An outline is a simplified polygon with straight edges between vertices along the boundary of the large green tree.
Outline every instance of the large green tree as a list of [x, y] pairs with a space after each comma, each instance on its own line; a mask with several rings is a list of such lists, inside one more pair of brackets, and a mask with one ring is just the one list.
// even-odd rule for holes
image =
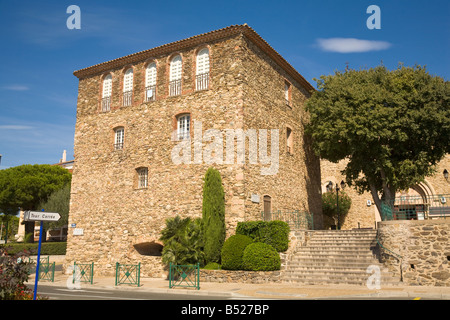
[[[70, 183], [71, 179], [71, 174], [68, 170], [58, 166], [46, 165], [23, 165], [1, 170], [0, 171], [0, 212], [16, 215], [20, 209], [25, 210], [37, 210], [40, 202], [46, 201], [52, 193]], [[25, 232], [30, 233], [34, 232], [34, 222], [29, 223], [25, 223]]]
[[213, 262], [220, 263], [221, 253], [222, 247], [225, 240], [225, 208], [224, 191], [220, 174], [218, 170], [213, 168], [209, 168], [206, 173], [204, 180], [203, 192], [202, 215], [204, 246], [205, 257], [207, 263]]
[[396, 191], [403, 190], [422, 181], [425, 177], [434, 173], [435, 166], [450, 150], [449, 138], [450, 134], [450, 84], [441, 77], [430, 75], [425, 68], [420, 66], [408, 67], [401, 65], [395, 70], [391, 71], [382, 66], [365, 70], [349, 70], [322, 77], [317, 81], [318, 89], [307, 102], [307, 110], [310, 114], [310, 121], [305, 130], [313, 137], [314, 148], [321, 158], [334, 162], [346, 159], [348, 163], [342, 172], [346, 178], [346, 182], [361, 192], [370, 191], [379, 210], [381, 206], [381, 199], [393, 200]]

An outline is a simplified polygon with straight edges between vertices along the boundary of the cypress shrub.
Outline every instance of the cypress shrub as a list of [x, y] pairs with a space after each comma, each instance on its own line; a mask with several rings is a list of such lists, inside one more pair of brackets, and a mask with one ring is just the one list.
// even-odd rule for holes
[[259, 242], [255, 242], [248, 245], [245, 249], [243, 255], [243, 265], [245, 270], [256, 271], [268, 271], [279, 270], [281, 267], [281, 260], [279, 254], [271, 245]]
[[224, 192], [221, 177], [219, 171], [213, 168], [209, 168], [206, 173], [204, 181], [203, 192], [202, 215], [205, 259], [207, 263], [213, 262], [220, 263], [221, 251], [225, 238], [225, 207]]
[[225, 242], [223, 246], [221, 254], [222, 268], [228, 270], [243, 270], [243, 263], [242, 259], [244, 251], [247, 246], [253, 242], [251, 238], [247, 236], [237, 234], [239, 235], [234, 235], [228, 238]]

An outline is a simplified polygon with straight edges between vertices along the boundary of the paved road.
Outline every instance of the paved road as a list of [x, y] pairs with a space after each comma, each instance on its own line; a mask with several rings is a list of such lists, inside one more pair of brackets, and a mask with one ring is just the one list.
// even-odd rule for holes
[[[115, 290], [85, 288], [78, 290], [73, 290], [62, 287], [39, 285], [38, 288], [38, 295], [46, 296], [51, 300], [223, 300], [230, 299], [230, 296], [206, 296], [178, 294], [162, 293], [129, 290], [113, 289]], [[33, 285], [28, 286], [33, 290]]]

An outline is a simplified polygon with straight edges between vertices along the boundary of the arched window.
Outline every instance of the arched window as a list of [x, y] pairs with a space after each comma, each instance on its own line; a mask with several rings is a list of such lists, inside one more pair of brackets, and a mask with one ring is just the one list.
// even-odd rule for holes
[[180, 95], [181, 93], [181, 89], [182, 67], [182, 60], [181, 55], [175, 55], [177, 56], [173, 57], [170, 63], [169, 87], [169, 95], [172, 96]]
[[131, 68], [127, 69], [124, 76], [123, 91], [123, 106], [130, 106], [132, 103], [133, 82], [133, 70], [134, 69]]
[[198, 52], [196, 62], [196, 90], [203, 90], [208, 89], [209, 81], [209, 71], [210, 67], [209, 60], [209, 52], [208, 48], [204, 48]]
[[103, 80], [102, 102], [102, 110], [103, 112], [111, 110], [110, 109], [111, 102], [112, 86], [112, 78], [111, 74], [108, 74]]
[[114, 150], [122, 150], [124, 145], [124, 128], [122, 127], [118, 127], [114, 129], [115, 134], [114, 141]]
[[146, 69], [146, 86], [145, 90], [146, 96], [146, 101], [151, 101], [155, 100], [156, 96], [156, 78], [157, 74], [156, 63], [153, 62], [148, 65]]
[[190, 114], [182, 114], [177, 117], [177, 138], [178, 140], [182, 140], [189, 139], [190, 137]]

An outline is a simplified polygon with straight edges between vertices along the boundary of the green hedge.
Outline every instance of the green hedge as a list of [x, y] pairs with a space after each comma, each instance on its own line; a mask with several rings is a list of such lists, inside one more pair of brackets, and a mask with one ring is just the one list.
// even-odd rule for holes
[[270, 245], [265, 243], [259, 242], [255, 242], [247, 246], [244, 251], [242, 261], [243, 259], [243, 265], [245, 270], [256, 271], [268, 271], [279, 270], [281, 266], [281, 260], [278, 252]]
[[[0, 246], [1, 247], [6, 248], [7, 252], [11, 255], [24, 251], [29, 251], [31, 255], [37, 255], [38, 249], [38, 243], [7, 243], [9, 244], [4, 244]], [[65, 242], [46, 242], [41, 244], [41, 255], [65, 255], [66, 251], [67, 243]]]
[[290, 230], [289, 225], [285, 222], [276, 220], [274, 221], [254, 221], [238, 222], [236, 230], [236, 234], [246, 235], [253, 239], [254, 242], [260, 242], [268, 244], [272, 246], [275, 250], [279, 252], [283, 252], [288, 249], [289, 241], [289, 234]]
[[229, 270], [243, 270], [243, 263], [242, 261], [243, 253], [246, 247], [253, 242], [252, 238], [248, 237], [249, 236], [237, 234], [229, 237], [224, 243], [222, 248], [221, 255], [222, 269]]

